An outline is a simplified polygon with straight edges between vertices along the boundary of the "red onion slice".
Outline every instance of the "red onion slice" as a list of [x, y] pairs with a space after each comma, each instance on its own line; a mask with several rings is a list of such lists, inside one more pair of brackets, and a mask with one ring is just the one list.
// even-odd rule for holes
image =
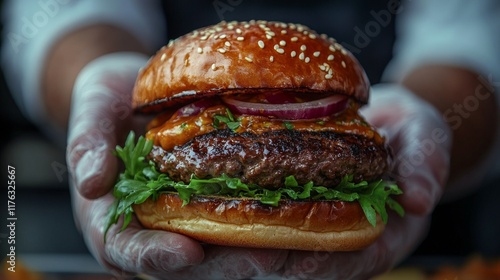
[[333, 95], [320, 99], [307, 102], [299, 103], [271, 104], [240, 101], [230, 97], [224, 97], [223, 100], [231, 111], [241, 114], [268, 116], [274, 117], [286, 120], [311, 119], [319, 118], [332, 115], [342, 111], [347, 107], [348, 99], [345, 95]]
[[213, 99], [203, 99], [196, 101], [185, 106], [180, 108], [177, 112], [178, 116], [184, 117], [193, 116], [197, 115], [209, 107], [213, 106], [214, 102], [213, 103]]

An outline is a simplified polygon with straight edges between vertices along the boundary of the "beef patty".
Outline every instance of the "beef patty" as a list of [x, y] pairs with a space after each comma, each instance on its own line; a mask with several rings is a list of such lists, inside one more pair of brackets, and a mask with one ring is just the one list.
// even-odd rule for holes
[[388, 170], [389, 151], [383, 146], [368, 138], [359, 135], [330, 132], [316, 132], [289, 130], [283, 130], [271, 131], [260, 134], [244, 133], [238, 134], [228, 129], [215, 131], [194, 138], [184, 145], [176, 147], [171, 151], [166, 151], [155, 145], [148, 158], [155, 162], [158, 169], [174, 180], [188, 182], [193, 174], [198, 178], [211, 178], [226, 174], [227, 176], [240, 178], [244, 183], [253, 183], [269, 189], [276, 189], [284, 185], [285, 178], [290, 175], [294, 175], [299, 184], [305, 184], [312, 180], [316, 186], [335, 187], [345, 175], [353, 175], [355, 182], [364, 180], [369, 181], [377, 179]]

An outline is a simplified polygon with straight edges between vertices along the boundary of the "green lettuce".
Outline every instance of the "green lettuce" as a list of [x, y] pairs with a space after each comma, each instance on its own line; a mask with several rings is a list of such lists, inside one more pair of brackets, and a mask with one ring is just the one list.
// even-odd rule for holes
[[154, 162], [145, 160], [152, 149], [153, 143], [141, 136], [135, 142], [135, 134], [130, 132], [123, 147], [117, 146], [115, 155], [122, 160], [126, 169], [120, 174], [113, 191], [115, 200], [111, 207], [106, 228], [106, 233], [112, 225], [117, 223], [120, 217], [124, 215], [124, 222], [122, 226], [122, 230], [126, 228], [132, 219], [134, 204], [141, 204], [149, 198], [156, 200], [161, 192], [177, 192], [184, 205], [189, 203], [192, 195], [217, 195], [221, 196], [254, 198], [267, 205], [278, 206], [281, 199], [306, 200], [337, 200], [350, 202], [357, 201], [360, 205], [371, 225], [376, 226], [377, 214], [379, 214], [383, 222], [387, 223], [388, 218], [387, 207], [395, 211], [399, 216], [404, 216], [404, 208], [390, 196], [403, 194], [396, 184], [382, 180], [370, 182], [363, 181], [358, 183], [353, 182], [353, 176], [344, 176], [336, 188], [329, 188], [322, 186], [317, 186], [310, 182], [304, 185], [299, 185], [293, 175], [285, 178], [284, 187], [276, 190], [265, 189], [253, 184], [247, 184], [236, 178], [232, 178], [225, 175], [215, 178], [204, 179], [193, 176], [188, 184], [171, 180], [167, 175], [157, 171]]

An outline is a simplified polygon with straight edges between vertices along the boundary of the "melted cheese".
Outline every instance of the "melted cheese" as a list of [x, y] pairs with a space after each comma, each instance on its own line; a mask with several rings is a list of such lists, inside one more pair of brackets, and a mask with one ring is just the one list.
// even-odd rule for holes
[[[260, 134], [268, 131], [275, 130], [292, 129], [300, 131], [330, 131], [340, 133], [353, 134], [360, 135], [373, 140], [378, 143], [382, 143], [383, 139], [358, 113], [358, 106], [351, 106], [341, 113], [342, 114], [311, 120], [290, 120], [286, 121], [262, 116], [242, 115], [241, 116], [235, 115], [241, 125], [234, 131], [237, 133], [250, 132], [248, 133]], [[199, 115], [191, 116], [180, 116], [176, 113], [172, 114], [160, 115], [151, 122], [146, 137], [154, 141], [154, 145], [161, 146], [164, 150], [169, 151], [175, 147], [185, 144], [191, 139], [197, 136], [209, 133], [217, 129], [225, 129], [227, 127], [224, 123], [220, 123], [218, 128], [214, 127], [214, 117], [218, 115], [228, 116], [226, 112], [227, 107], [221, 104], [218, 104], [208, 108]]]

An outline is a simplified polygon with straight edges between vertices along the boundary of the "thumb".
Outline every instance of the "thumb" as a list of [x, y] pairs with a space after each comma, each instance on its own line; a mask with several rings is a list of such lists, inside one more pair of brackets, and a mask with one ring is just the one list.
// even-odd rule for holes
[[438, 111], [432, 106], [403, 87], [398, 85], [378, 85], [373, 88], [371, 104], [363, 113], [367, 120], [374, 125], [386, 136], [388, 143], [392, 150], [394, 163], [392, 174], [398, 181], [404, 191], [404, 195], [398, 198], [408, 212], [419, 215], [429, 214], [442, 196], [448, 175], [452, 134], [448, 126]]
[[101, 57], [88, 64], [77, 77], [72, 97], [72, 105], [69, 126], [67, 157], [68, 166], [76, 187], [82, 196], [89, 198], [95, 198], [103, 195], [109, 191], [117, 173], [117, 161], [111, 153], [112, 150], [123, 135], [132, 113], [131, 104], [131, 93], [139, 68], [146, 63], [147, 59], [144, 55], [128, 53], [117, 53]]

